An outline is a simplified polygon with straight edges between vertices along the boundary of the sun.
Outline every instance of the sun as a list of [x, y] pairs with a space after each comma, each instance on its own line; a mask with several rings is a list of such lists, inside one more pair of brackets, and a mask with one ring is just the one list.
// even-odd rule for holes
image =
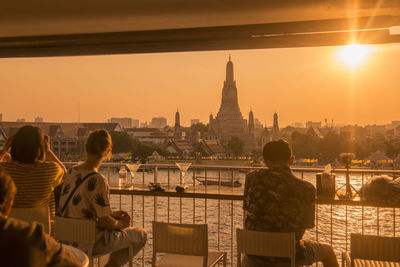
[[341, 62], [345, 64], [353, 69], [357, 67], [363, 63], [368, 57], [372, 50], [370, 46], [366, 45], [362, 45], [354, 44], [354, 43], [349, 45], [340, 47], [338, 52], [338, 56]]

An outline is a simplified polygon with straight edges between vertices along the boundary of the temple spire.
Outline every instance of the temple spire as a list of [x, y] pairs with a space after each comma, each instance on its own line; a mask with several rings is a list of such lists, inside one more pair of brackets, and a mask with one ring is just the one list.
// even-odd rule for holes
[[226, 82], [233, 82], [234, 80], [234, 75], [233, 64], [231, 60], [231, 56], [229, 54], [229, 61], [227, 62], [226, 71]]
[[180, 114], [178, 110], [177, 110], [175, 115], [175, 119], [174, 134], [174, 138], [177, 139], [181, 139], [182, 137], [182, 130], [180, 124]]
[[249, 115], [248, 130], [250, 137], [254, 137], [254, 117], [252, 109], [250, 109]]
[[279, 127], [278, 122], [278, 116], [276, 112], [275, 111], [274, 116], [272, 131], [272, 140], [275, 141], [280, 139]]

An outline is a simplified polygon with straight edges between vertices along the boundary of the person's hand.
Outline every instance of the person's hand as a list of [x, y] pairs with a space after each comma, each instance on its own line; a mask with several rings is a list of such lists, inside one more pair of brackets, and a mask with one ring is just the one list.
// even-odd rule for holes
[[123, 220], [130, 221], [131, 219], [128, 213], [124, 211], [116, 211], [112, 213], [112, 217], [113, 217], [118, 220]]
[[126, 228], [130, 226], [130, 220], [118, 220], [118, 225], [121, 229]]
[[7, 153], [9, 150], [12, 144], [13, 138], [12, 136], [8, 138], [4, 146], [3, 145], [2, 153]]
[[46, 151], [50, 149], [50, 137], [48, 135], [44, 135], [44, 143], [45, 149]]
[[123, 211], [116, 211], [112, 213], [112, 217], [118, 220], [118, 226], [121, 228], [126, 228], [130, 226], [130, 218], [129, 214]]

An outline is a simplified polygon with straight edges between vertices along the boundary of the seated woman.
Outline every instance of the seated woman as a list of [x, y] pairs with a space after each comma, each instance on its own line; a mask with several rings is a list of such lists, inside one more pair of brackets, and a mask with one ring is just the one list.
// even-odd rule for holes
[[[86, 159], [84, 163], [73, 168], [68, 171], [64, 178], [64, 183], [62, 187], [59, 206], [61, 216], [65, 217], [96, 220], [97, 224], [96, 241], [92, 253], [101, 255], [111, 253], [107, 267], [116, 266], [121, 266], [128, 262], [129, 258], [129, 246], [133, 246], [133, 255], [137, 254], [145, 244], [147, 239], [147, 234], [144, 229], [132, 227], [129, 227], [130, 223], [130, 216], [125, 211], [112, 211], [110, 205], [109, 186], [106, 178], [98, 172], [100, 165], [111, 153], [112, 141], [108, 132], [104, 130], [98, 130], [91, 133], [86, 142]], [[79, 248], [86, 252], [89, 248], [85, 247], [81, 244], [77, 244]]]
[[[61, 161], [57, 158], [50, 148], [50, 141], [48, 136], [44, 136], [40, 128], [31, 126], [24, 126], [18, 130], [16, 134], [8, 140], [0, 154], [0, 159], [2, 159], [10, 149], [11, 161], [7, 162], [1, 162], [0, 165], [12, 178], [17, 188], [17, 195], [16, 193], [13, 208], [27, 208], [45, 206], [50, 206], [51, 229], [53, 234], [54, 228], [55, 204], [53, 191], [55, 187], [62, 183], [62, 179], [65, 172], [65, 168]], [[49, 161], [45, 161], [46, 156]]]

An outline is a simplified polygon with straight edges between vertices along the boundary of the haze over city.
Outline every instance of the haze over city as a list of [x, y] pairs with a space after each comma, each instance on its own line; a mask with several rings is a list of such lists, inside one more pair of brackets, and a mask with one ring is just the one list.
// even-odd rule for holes
[[396, 108], [399, 95], [398, 71], [400, 67], [400, 44], [386, 45], [367, 46], [368, 50], [357, 66], [351, 66], [343, 57], [340, 47], [324, 47], [198, 52], [98, 56], [0, 59], [0, 81], [3, 98], [1, 112], [5, 121], [12, 121], [22, 118], [32, 122], [37, 116], [43, 117], [45, 121], [58, 122], [74, 122], [105, 121], [111, 117], [128, 117], [138, 119], [142, 122], [151, 121], [152, 117], [166, 117], [169, 125], [173, 125], [176, 110], [180, 111], [182, 125], [190, 125], [190, 120], [196, 118], [207, 124], [210, 113], [216, 114], [220, 105], [226, 63], [230, 54], [234, 65], [234, 76], [238, 90], [239, 105], [243, 116], [247, 118], [250, 108], [261, 122], [271, 126], [274, 112], [278, 113], [281, 127], [297, 122], [333, 120], [335, 123], [382, 124], [399, 119], [399, 113]]

